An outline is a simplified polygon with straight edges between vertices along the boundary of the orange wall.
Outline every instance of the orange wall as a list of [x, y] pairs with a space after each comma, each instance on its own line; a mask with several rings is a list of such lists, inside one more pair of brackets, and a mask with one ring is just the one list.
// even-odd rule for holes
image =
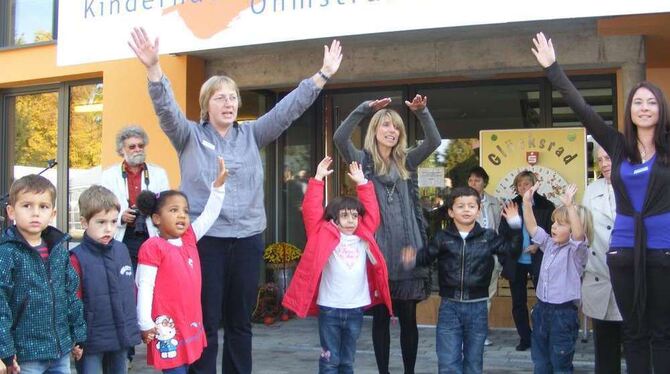
[[[91, 78], [102, 78], [104, 84], [103, 137], [102, 164], [107, 166], [120, 161], [120, 157], [116, 154], [114, 140], [116, 132], [122, 127], [128, 124], [138, 124], [143, 126], [149, 135], [148, 160], [167, 169], [172, 187], [176, 188], [179, 183], [179, 168], [176, 153], [166, 137], [160, 129], [148, 95], [145, 68], [134, 59], [64, 67], [56, 66], [56, 44], [40, 46], [10, 50], [0, 52], [0, 89], [59, 83]], [[204, 80], [204, 60], [189, 56], [161, 56], [161, 65], [165, 74], [170, 78], [177, 100], [189, 118], [198, 118], [199, 110], [197, 89]]]

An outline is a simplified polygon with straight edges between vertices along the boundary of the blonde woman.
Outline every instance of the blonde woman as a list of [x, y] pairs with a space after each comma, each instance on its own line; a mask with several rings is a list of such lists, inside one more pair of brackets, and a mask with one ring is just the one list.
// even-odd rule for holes
[[[407, 270], [402, 265], [401, 250], [406, 247], [420, 249], [425, 243], [425, 230], [415, 181], [412, 177], [418, 167], [440, 144], [441, 138], [435, 123], [426, 106], [427, 100], [426, 96], [416, 95], [411, 102], [405, 101], [406, 106], [419, 118], [426, 139], [414, 149], [407, 149], [407, 134], [404, 122], [397, 112], [386, 107], [392, 102], [390, 98], [363, 102], [347, 117], [334, 134], [334, 143], [347, 163], [354, 161], [361, 163], [367, 179], [373, 182], [380, 208], [381, 223], [375, 237], [386, 260], [389, 273], [389, 283], [394, 312], [399, 318], [401, 329], [401, 347], [405, 373], [414, 373], [418, 342], [418, 331], [416, 321], [416, 303], [429, 296], [428, 273], [426, 267]], [[373, 312], [373, 342], [377, 364], [380, 373], [388, 373], [390, 344], [389, 325], [390, 315], [386, 309], [374, 307]], [[364, 142], [364, 150], [356, 149], [350, 138], [355, 128], [367, 116], [373, 113]]]

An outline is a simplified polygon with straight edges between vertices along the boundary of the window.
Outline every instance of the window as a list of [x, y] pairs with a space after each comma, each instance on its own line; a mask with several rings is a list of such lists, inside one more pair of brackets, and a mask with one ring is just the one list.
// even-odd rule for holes
[[54, 40], [56, 20], [56, 13], [57, 1], [51, 0], [10, 0], [0, 3], [0, 14], [4, 15], [0, 22], [6, 25], [0, 33], [4, 33], [2, 40], [2, 46], [16, 46], [44, 42]]
[[48, 166], [55, 165], [42, 173], [57, 187], [57, 201], [56, 205], [58, 212], [54, 225], [69, 233], [76, 239], [80, 239], [83, 232], [79, 223], [78, 198], [81, 192], [100, 179], [101, 173], [103, 89], [102, 83], [96, 82], [64, 84], [7, 92], [0, 101], [3, 105], [1, 130], [2, 136], [2, 159], [9, 160], [0, 170], [0, 190], [6, 193], [13, 180], [32, 173], [39, 173]]

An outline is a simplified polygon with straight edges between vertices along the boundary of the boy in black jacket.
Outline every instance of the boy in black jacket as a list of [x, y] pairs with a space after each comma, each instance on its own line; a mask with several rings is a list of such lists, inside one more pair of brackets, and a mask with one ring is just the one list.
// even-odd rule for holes
[[437, 329], [437, 350], [439, 373], [481, 373], [483, 369], [483, 351], [488, 329], [487, 309], [488, 289], [494, 264], [494, 254], [501, 257], [512, 255], [520, 248], [521, 234], [521, 221], [516, 204], [506, 204], [502, 214], [514, 230], [510, 230], [507, 236], [498, 235], [495, 230], [483, 228], [475, 221], [480, 212], [480, 197], [476, 190], [470, 187], [454, 188], [447, 201], [448, 213], [453, 221], [446, 229], [438, 232], [429, 247], [416, 253], [410, 249], [403, 251], [403, 264], [411, 266], [415, 259], [417, 265], [427, 266], [437, 258], [441, 301]]

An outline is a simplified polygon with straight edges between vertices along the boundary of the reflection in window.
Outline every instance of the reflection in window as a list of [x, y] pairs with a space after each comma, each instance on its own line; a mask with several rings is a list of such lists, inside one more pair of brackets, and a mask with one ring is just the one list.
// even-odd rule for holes
[[302, 216], [302, 203], [309, 178], [314, 175], [313, 171], [316, 167], [316, 161], [313, 157], [315, 147], [314, 136], [315, 110], [311, 108], [289, 127], [285, 135], [285, 143], [282, 153], [284, 158], [283, 167], [282, 189], [284, 197], [284, 219], [282, 220], [285, 224], [285, 240], [299, 248], [305, 248], [306, 238]]
[[[612, 79], [606, 77], [604, 78], [589, 80], [574, 80], [574, 83], [580, 93], [588, 104], [607, 122], [614, 123], [616, 117], [615, 112], [615, 101], [614, 84]], [[555, 127], [581, 127], [582, 125], [576, 115], [563, 99], [561, 95], [558, 91], [552, 91], [552, 125]]]
[[53, 40], [53, 32], [54, 28], [53, 24], [54, 16], [54, 0], [9, 0], [9, 12], [10, 17], [7, 21], [8, 45], [19, 45], [35, 43]]
[[80, 221], [78, 202], [79, 195], [91, 185], [101, 180], [102, 125], [103, 103], [103, 83], [74, 86], [70, 87], [70, 96], [69, 111], [70, 115], [69, 132], [69, 171], [68, 176], [69, 180], [68, 201], [68, 225], [69, 233], [76, 239], [80, 239], [83, 233]]
[[[26, 175], [40, 173], [48, 164], [48, 160], [56, 160], [57, 148], [58, 110], [58, 92], [45, 92], [43, 93], [12, 96], [7, 98], [7, 119], [10, 141], [13, 141], [13, 153], [9, 155], [10, 161], [13, 166], [10, 182]], [[57, 170], [53, 168], [41, 174], [46, 177], [57, 187]]]
[[419, 92], [429, 98], [429, 108], [443, 137], [452, 139], [471, 138], [477, 138], [480, 129], [490, 129], [536, 128], [540, 126], [539, 82], [530, 84], [504, 84], [458, 87], [420, 89]]

